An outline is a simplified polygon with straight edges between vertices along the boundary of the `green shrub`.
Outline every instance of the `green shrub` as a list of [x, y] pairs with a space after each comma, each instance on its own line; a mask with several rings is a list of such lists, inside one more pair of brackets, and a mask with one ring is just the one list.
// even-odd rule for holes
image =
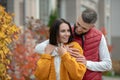
[[56, 9], [54, 10], [52, 10], [50, 15], [49, 18], [48, 26], [50, 27], [54, 21], [58, 18], [58, 13]]

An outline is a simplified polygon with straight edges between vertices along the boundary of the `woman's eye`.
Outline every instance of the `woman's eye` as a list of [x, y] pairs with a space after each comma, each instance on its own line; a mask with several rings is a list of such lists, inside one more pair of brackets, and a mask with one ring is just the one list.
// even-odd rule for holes
[[65, 30], [61, 30], [60, 32], [65, 32]]
[[67, 30], [67, 32], [70, 32], [70, 30]]

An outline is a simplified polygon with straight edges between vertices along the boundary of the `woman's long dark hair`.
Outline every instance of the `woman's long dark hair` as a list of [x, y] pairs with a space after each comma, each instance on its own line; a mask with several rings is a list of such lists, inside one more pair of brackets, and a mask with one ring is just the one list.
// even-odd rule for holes
[[68, 24], [70, 31], [70, 36], [68, 42], [69, 44], [72, 40], [73, 41], [72, 29], [71, 28], [70, 23], [63, 19], [57, 19], [57, 21], [56, 19], [50, 28], [49, 33], [50, 31], [49, 38], [49, 42], [50, 44], [58, 46], [57, 39], [57, 38], [59, 35], [59, 29], [61, 28], [59, 28], [62, 23], [64, 23]]

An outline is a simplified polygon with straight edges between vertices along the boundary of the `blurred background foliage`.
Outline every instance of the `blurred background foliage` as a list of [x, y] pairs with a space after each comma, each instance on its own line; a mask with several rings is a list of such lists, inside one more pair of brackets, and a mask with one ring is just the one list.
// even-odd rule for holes
[[40, 19], [35, 19], [32, 17], [27, 17], [27, 21], [25, 26], [24, 29], [20, 29], [23, 30], [20, 35], [18, 40], [15, 43], [16, 45], [14, 49], [12, 50], [13, 56], [11, 66], [10, 64], [11, 68], [10, 73], [13, 80], [33, 80], [35, 79], [34, 75], [34, 71], [36, 66], [36, 62], [39, 58], [39, 54], [35, 53], [34, 50], [36, 44], [41, 42], [47, 39], [48, 39], [48, 33], [49, 27], [44, 24]]
[[53, 10], [52, 9], [50, 16], [49, 15], [48, 27], [50, 27], [54, 21], [54, 20], [58, 18], [58, 13], [57, 9]]
[[34, 50], [36, 44], [41, 42], [47, 39], [48, 39], [49, 35], [48, 34], [49, 27], [44, 24], [40, 19], [35, 19], [32, 17], [27, 17], [27, 21], [25, 26], [23, 27], [25, 28], [18, 27], [13, 23], [12, 19], [12, 15], [6, 12], [4, 8], [1, 5], [0, 7], [0, 80], [31, 80], [35, 79], [34, 75], [34, 71], [36, 64], [37, 59], [38, 61], [39, 55], [40, 54], [35, 53]]
[[12, 57], [11, 48], [12, 50], [11, 46], [12, 48], [11, 44], [17, 39], [19, 31], [19, 29], [13, 22], [12, 18], [12, 14], [7, 13], [5, 10], [5, 8], [0, 5], [0, 80], [10, 80], [11, 78], [8, 73], [8, 71], [10, 68], [10, 66], [9, 66], [11, 63], [11, 55]]

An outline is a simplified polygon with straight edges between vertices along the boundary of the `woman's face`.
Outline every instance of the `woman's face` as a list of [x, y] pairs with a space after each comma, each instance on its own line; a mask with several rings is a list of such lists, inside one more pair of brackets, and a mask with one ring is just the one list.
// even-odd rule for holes
[[68, 25], [69, 24], [63, 23], [62, 23], [59, 28], [59, 34], [58, 39], [58, 43], [67, 43], [71, 34], [70, 33], [70, 29]]

